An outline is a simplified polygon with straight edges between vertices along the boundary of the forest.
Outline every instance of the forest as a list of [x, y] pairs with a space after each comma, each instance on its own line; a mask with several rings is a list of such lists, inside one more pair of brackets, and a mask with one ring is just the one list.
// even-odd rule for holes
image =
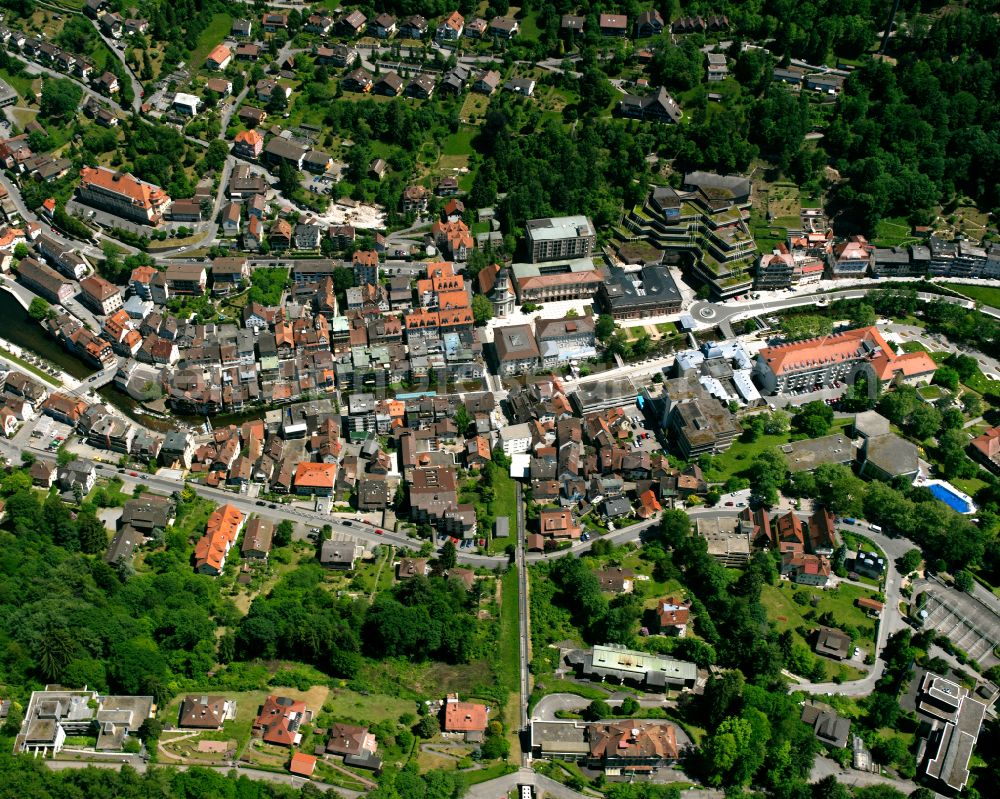
[[[321, 586], [325, 570], [308, 558], [282, 578], [269, 593], [255, 599], [243, 617], [229, 596], [223, 596], [216, 579], [194, 573], [191, 562], [194, 541], [200, 536], [212, 505], [185, 490], [178, 495], [178, 519], [158, 543], [147, 548], [139, 568], [110, 566], [102, 560], [108, 537], [95, 505], [79, 498], [76, 506], [33, 489], [26, 469], [15, 469], [0, 481], [9, 520], [0, 537], [0, 684], [17, 685], [24, 694], [47, 683], [88, 685], [96, 690], [151, 695], [162, 705], [176, 694], [204, 684], [206, 672], [231, 662], [282, 659], [312, 664], [329, 675], [352, 678], [366, 658], [400, 657], [419, 661], [435, 659], [462, 664], [493, 650], [495, 630], [474, 616], [475, 592], [467, 594], [460, 584], [435, 575], [399, 585], [370, 604], [364, 599], [339, 598]], [[94, 501], [113, 502], [106, 488], [95, 490]]]

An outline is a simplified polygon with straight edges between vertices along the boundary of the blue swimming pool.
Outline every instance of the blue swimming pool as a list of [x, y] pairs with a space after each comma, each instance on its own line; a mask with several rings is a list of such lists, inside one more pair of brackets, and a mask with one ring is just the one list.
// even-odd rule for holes
[[932, 483], [928, 487], [932, 494], [937, 498], [955, 510], [960, 513], [970, 513], [973, 509], [969, 503], [961, 497], [957, 495], [946, 486], [938, 483]]

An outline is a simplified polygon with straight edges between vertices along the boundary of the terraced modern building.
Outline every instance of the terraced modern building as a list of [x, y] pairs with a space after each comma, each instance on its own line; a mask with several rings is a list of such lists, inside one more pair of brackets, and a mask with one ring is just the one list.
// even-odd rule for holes
[[618, 231], [620, 254], [625, 255], [629, 244], [642, 241], [664, 254], [666, 260], [683, 264], [697, 281], [708, 286], [715, 297], [728, 298], [749, 290], [753, 280], [749, 273], [757, 248], [749, 227], [751, 200], [751, 184], [748, 178], [694, 171], [686, 175], [681, 190], [662, 185], [653, 189], [644, 203], [626, 214]]

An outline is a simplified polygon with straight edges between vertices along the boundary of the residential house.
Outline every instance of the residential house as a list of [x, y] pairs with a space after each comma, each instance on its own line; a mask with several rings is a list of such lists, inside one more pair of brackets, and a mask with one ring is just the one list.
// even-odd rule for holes
[[288, 15], [281, 13], [268, 12], [263, 14], [262, 19], [262, 30], [266, 33], [274, 33], [280, 30], [284, 31], [288, 29]]
[[224, 71], [232, 61], [233, 54], [230, 48], [224, 44], [219, 44], [209, 53], [205, 63], [207, 68], [218, 71]]
[[262, 135], [256, 130], [250, 129], [239, 132], [234, 139], [233, 154], [238, 157], [255, 160], [259, 158], [263, 150], [264, 144], [264, 140]]
[[363, 555], [364, 547], [352, 539], [342, 538], [323, 540], [319, 554], [319, 562], [323, 567], [341, 571], [348, 571], [354, 568], [356, 561]]
[[513, 77], [505, 82], [503, 88], [507, 91], [527, 97], [532, 96], [536, 85], [534, 80], [529, 78]]
[[837, 629], [826, 627], [820, 627], [816, 634], [816, 639], [814, 647], [815, 652], [835, 660], [843, 660], [849, 658], [852, 647], [852, 640], [849, 635]]
[[236, 60], [256, 62], [260, 57], [262, 50], [260, 45], [253, 43], [239, 43], [235, 51]]
[[343, 34], [349, 36], [357, 36], [364, 30], [367, 24], [367, 19], [361, 11], [357, 10], [353, 10], [344, 15], [338, 24], [338, 26]]
[[378, 744], [373, 734], [365, 727], [341, 723], [335, 723], [328, 729], [328, 737], [325, 750], [328, 754], [347, 756], [363, 757], [376, 754], [378, 748]]
[[601, 34], [605, 36], [622, 37], [626, 37], [628, 33], [628, 17], [623, 15], [611, 14], [601, 14], [599, 18], [599, 27]]
[[416, 76], [407, 84], [406, 91], [406, 95], [413, 98], [427, 100], [432, 98], [436, 83], [434, 77], [429, 74], [423, 73]]
[[426, 576], [430, 573], [429, 560], [421, 558], [407, 558], [401, 559], [397, 565], [396, 575], [398, 580], [406, 580], [421, 576]]
[[236, 701], [222, 696], [200, 694], [202, 695], [188, 695], [182, 700], [179, 711], [178, 727], [205, 730], [221, 730], [226, 721], [235, 720], [236, 716]]
[[490, 35], [497, 39], [510, 40], [518, 33], [519, 25], [517, 20], [509, 17], [502, 17], [498, 16], [493, 18], [490, 23], [488, 30]]
[[440, 41], [454, 41], [460, 38], [463, 34], [465, 23], [464, 17], [457, 11], [453, 11], [438, 24], [435, 31], [435, 38]]
[[231, 202], [226, 204], [221, 213], [222, 217], [222, 229], [224, 235], [233, 236], [238, 236], [241, 228], [241, 211], [242, 207], [241, 203]]
[[74, 492], [77, 487], [85, 497], [92, 490], [96, 482], [96, 469], [93, 463], [76, 460], [57, 468], [57, 481], [62, 492]]
[[801, 721], [811, 727], [819, 741], [835, 748], [846, 748], [850, 737], [851, 721], [840, 716], [834, 712], [811, 703], [806, 703], [802, 708]]
[[293, 489], [296, 494], [303, 495], [328, 496], [332, 495], [336, 479], [337, 464], [331, 463], [323, 463], [301, 462], [296, 467]]
[[448, 733], [463, 733], [467, 741], [481, 741], [486, 731], [489, 711], [486, 706], [478, 703], [464, 702], [459, 700], [457, 694], [450, 694], [446, 697], [442, 710], [442, 731]]
[[367, 93], [372, 90], [374, 83], [372, 76], [368, 71], [362, 68], [359, 68], [354, 70], [342, 79], [341, 86], [347, 91], [362, 93]]
[[709, 82], [716, 82], [724, 80], [728, 76], [729, 72], [725, 55], [721, 53], [707, 53], [707, 78]]
[[388, 39], [395, 35], [397, 30], [397, 22], [395, 17], [386, 13], [380, 13], [368, 23], [368, 33], [371, 35], [381, 39]]
[[290, 747], [298, 744], [302, 737], [300, 730], [301, 726], [310, 722], [313, 714], [306, 706], [304, 702], [281, 696], [269, 695], [264, 701], [252, 726], [252, 732], [266, 743], [274, 745]]
[[690, 617], [690, 611], [692, 604], [691, 600], [679, 600], [673, 596], [658, 601], [654, 612], [659, 631], [663, 634], [681, 637], [685, 636]]
[[399, 27], [399, 35], [404, 38], [418, 40], [423, 38], [429, 29], [429, 25], [427, 19], [419, 15], [412, 15], [405, 20]]
[[539, 513], [539, 532], [544, 536], [554, 539], [578, 540], [583, 532], [580, 526], [576, 524], [571, 510], [564, 509], [562, 510], [544, 510]]
[[664, 87], [660, 87], [654, 94], [644, 95], [626, 95], [624, 99], [619, 102], [619, 110], [622, 116], [647, 121], [652, 121], [664, 123], [678, 123], [683, 115], [680, 107]]
[[[636, 38], [646, 38], [662, 34], [664, 29], [664, 21], [659, 11], [654, 9], [645, 11], [639, 14], [636, 24]], [[602, 20], [602, 33], [604, 32], [603, 27], [603, 17]]]
[[80, 296], [82, 303], [99, 315], [109, 315], [123, 306], [123, 299], [118, 287], [101, 277], [96, 275], [84, 279], [80, 282], [81, 292]]
[[474, 82], [472, 90], [477, 93], [488, 95], [492, 95], [497, 89], [500, 83], [501, 77], [500, 72], [493, 70], [485, 70], [478, 76]]

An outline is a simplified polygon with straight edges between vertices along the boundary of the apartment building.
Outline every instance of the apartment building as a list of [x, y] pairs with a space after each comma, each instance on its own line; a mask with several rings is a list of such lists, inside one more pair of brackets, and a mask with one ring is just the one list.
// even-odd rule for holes
[[833, 247], [828, 263], [829, 269], [829, 277], [834, 278], [855, 278], [864, 277], [871, 264], [871, 247], [863, 236], [855, 235]]
[[106, 316], [123, 307], [123, 299], [118, 287], [101, 277], [95, 275], [80, 281], [81, 299], [84, 304], [96, 313]]
[[61, 305], [74, 295], [74, 285], [52, 269], [33, 258], [28, 257], [21, 260], [18, 266], [18, 279], [26, 286], [50, 302]]
[[528, 256], [530, 263], [587, 258], [593, 255], [596, 242], [596, 235], [592, 224], [586, 216], [572, 216], [527, 220], [526, 229]]

